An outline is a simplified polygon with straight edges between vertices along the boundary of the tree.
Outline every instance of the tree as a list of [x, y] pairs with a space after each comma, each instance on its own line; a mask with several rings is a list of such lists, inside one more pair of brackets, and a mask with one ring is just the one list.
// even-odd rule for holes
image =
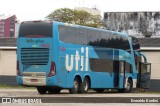
[[83, 10], [74, 10], [66, 8], [60, 8], [62, 9], [58, 9], [49, 14], [46, 18], [57, 21], [62, 22], [67, 22], [73, 24], [77, 24], [86, 26], [95, 27], [102, 27], [103, 25], [102, 17], [99, 15], [93, 15]]
[[75, 16], [74, 20], [75, 24], [86, 25], [88, 21], [89, 23], [91, 20], [91, 14], [83, 10], [74, 10], [74, 18]]
[[62, 22], [66, 22], [73, 23], [74, 21], [73, 22], [74, 18], [74, 11], [70, 9], [66, 8], [61, 8], [63, 9], [58, 9], [48, 15], [46, 18], [57, 21]]

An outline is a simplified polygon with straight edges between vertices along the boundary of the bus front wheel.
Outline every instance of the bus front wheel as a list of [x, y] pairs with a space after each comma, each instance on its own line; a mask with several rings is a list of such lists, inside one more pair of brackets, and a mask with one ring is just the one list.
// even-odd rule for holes
[[132, 80], [128, 79], [126, 87], [124, 90], [125, 93], [127, 93], [131, 92], [133, 85]]
[[126, 88], [122, 89], [118, 89], [118, 92], [121, 93], [127, 93], [131, 92], [133, 85], [132, 80], [128, 79], [126, 86]]
[[77, 94], [79, 92], [80, 86], [80, 82], [78, 78], [76, 76], [74, 80], [73, 86], [70, 90], [69, 88], [69, 92], [72, 94]]
[[37, 87], [37, 90], [39, 94], [45, 94], [47, 92], [47, 88], [45, 87]]

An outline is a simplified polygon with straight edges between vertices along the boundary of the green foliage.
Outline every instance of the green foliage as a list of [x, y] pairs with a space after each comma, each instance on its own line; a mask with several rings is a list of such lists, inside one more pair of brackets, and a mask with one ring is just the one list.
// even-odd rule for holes
[[91, 14], [85, 11], [81, 10], [74, 10], [74, 20], [75, 24], [86, 25], [87, 22], [92, 21], [90, 20]]
[[72, 22], [74, 19], [74, 11], [70, 9], [66, 8], [61, 8], [63, 9], [58, 9], [53, 12], [47, 16], [47, 18], [53, 20], [63, 22], [67, 22], [74, 23]]
[[87, 26], [94, 27], [99, 28], [97, 27], [102, 27], [103, 25], [102, 17], [99, 15], [93, 15], [83, 10], [74, 10], [66, 8], [60, 8], [62, 9], [58, 9], [49, 14], [46, 18], [56, 21], [63, 22], [65, 22], [73, 24], [77, 24]]

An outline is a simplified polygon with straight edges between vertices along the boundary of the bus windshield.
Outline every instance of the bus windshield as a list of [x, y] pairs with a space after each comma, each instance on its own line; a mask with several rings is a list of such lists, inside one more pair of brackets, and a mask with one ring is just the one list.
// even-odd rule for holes
[[19, 37], [52, 37], [52, 23], [46, 22], [40, 22], [42, 21], [37, 22], [31, 21], [33, 22], [25, 22], [21, 23], [20, 29], [19, 32]]
[[132, 42], [133, 50], [139, 51], [140, 50], [140, 46], [138, 40], [134, 37], [132, 37]]

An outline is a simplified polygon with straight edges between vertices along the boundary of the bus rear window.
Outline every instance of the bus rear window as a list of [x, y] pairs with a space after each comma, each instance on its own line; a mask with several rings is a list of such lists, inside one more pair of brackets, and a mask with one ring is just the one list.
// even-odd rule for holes
[[48, 22], [25, 22], [21, 23], [21, 24], [19, 32], [19, 37], [52, 37], [52, 23]]

